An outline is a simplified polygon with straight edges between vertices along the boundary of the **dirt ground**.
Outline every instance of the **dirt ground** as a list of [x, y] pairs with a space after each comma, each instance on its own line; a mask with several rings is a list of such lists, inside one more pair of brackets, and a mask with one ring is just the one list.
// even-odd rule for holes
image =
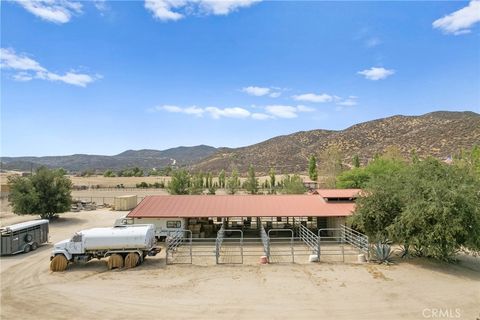
[[[425, 319], [446, 312], [458, 319], [475, 319], [480, 316], [480, 271], [471, 268], [478, 267], [478, 260], [474, 259], [458, 265], [449, 265], [422, 260], [404, 261], [391, 266], [370, 264], [313, 263], [259, 265], [255, 263], [240, 265], [165, 265], [164, 254], [148, 258], [144, 264], [134, 269], [107, 271], [106, 262], [95, 260], [83, 265], [70, 265], [66, 272], [55, 273], [49, 272], [49, 258], [53, 243], [71, 236], [75, 231], [96, 226], [110, 226], [117, 217], [123, 216], [125, 212], [99, 210], [64, 214], [59, 219], [51, 223], [49, 244], [41, 247], [34, 252], [0, 258], [1, 284], [1, 306], [0, 315], [2, 319], [129, 319], [133, 318], [166, 319], [214, 319], [218, 318], [237, 319]], [[2, 225], [9, 224], [29, 219], [3, 212]]]

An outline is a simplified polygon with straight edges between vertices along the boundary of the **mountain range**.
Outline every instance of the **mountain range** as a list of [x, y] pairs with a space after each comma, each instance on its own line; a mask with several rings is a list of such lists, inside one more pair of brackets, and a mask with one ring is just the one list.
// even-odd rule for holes
[[433, 156], [442, 159], [448, 158], [462, 150], [471, 148], [476, 144], [480, 144], [480, 115], [473, 112], [455, 112], [439, 111], [417, 116], [406, 116], [398, 115], [357, 124], [343, 130], [317, 130], [303, 131], [277, 137], [249, 146], [238, 148], [216, 148], [205, 145], [189, 147], [181, 147], [164, 150], [129, 150], [113, 156], [76, 154], [68, 156], [30, 157], [1, 157], [3, 169], [29, 170], [33, 167], [44, 165], [50, 167], [61, 167], [70, 171], [120, 169], [137, 166], [145, 169], [160, 168], [168, 166], [183, 167], [196, 171], [210, 171], [217, 172], [223, 169], [228, 171], [236, 168], [243, 173], [247, 171], [249, 164], [253, 165], [258, 173], [265, 173], [273, 166], [278, 173], [305, 172], [310, 155], [319, 155], [328, 148], [334, 147], [342, 156], [344, 163], [350, 163], [353, 156], [358, 155], [363, 163], [392, 147], [400, 151], [402, 155], [409, 157], [414, 149], [419, 157]]

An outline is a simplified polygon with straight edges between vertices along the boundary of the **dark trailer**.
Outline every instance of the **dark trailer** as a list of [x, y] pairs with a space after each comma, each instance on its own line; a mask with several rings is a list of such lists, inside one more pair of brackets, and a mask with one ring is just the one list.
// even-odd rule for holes
[[24, 252], [26, 253], [30, 251], [38, 248], [38, 246], [48, 241], [49, 224], [49, 220], [34, 220], [3, 227], [0, 228], [1, 240], [1, 255], [9, 255]]

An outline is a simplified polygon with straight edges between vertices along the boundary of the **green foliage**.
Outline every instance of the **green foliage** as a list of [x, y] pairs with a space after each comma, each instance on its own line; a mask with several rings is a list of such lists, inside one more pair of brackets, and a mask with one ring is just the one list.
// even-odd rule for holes
[[9, 196], [9, 200], [12, 206], [14, 214], [22, 215], [26, 214], [33, 215], [39, 215], [43, 218], [50, 219], [59, 213], [62, 213], [69, 210], [72, 202], [71, 193], [72, 183], [69, 178], [64, 176], [63, 171], [59, 170], [50, 170], [44, 167], [36, 169], [35, 174], [25, 177], [9, 177], [8, 181], [10, 186], [11, 191]]
[[365, 188], [370, 180], [382, 176], [390, 176], [394, 175], [405, 168], [407, 165], [406, 161], [401, 158], [397, 158], [389, 156], [378, 156], [365, 167], [357, 168], [353, 168], [350, 170], [342, 172], [337, 178], [337, 182], [336, 186], [339, 188]]
[[226, 186], [226, 181], [225, 170], [222, 169], [220, 173], [219, 174], [219, 187], [221, 188], [225, 188]]
[[358, 155], [356, 153], [353, 157], [352, 162], [353, 167], [355, 168], [359, 168], [360, 166], [360, 160]]
[[364, 188], [371, 177], [369, 172], [364, 168], [354, 168], [344, 172], [337, 177], [337, 188]]
[[404, 246], [407, 253], [411, 245], [417, 254], [448, 261], [453, 260], [457, 251], [465, 249], [476, 254], [480, 252], [480, 187], [480, 179], [467, 167], [455, 164], [448, 165], [436, 159], [430, 158], [425, 160], [403, 165], [389, 174], [377, 174], [368, 182], [365, 191], [365, 195], [357, 200], [356, 212], [350, 222], [363, 231], [374, 241], [390, 238]]
[[136, 188], [149, 188], [149, 184], [145, 182], [141, 182], [141, 183], [136, 184]]
[[103, 176], [106, 177], [114, 177], [116, 176], [114, 172], [111, 170], [107, 170], [105, 171]]
[[303, 183], [303, 181], [300, 176], [295, 174], [294, 176], [286, 175], [282, 181], [282, 187], [281, 192], [285, 194], [301, 194], [305, 193], [307, 189], [306, 188]]
[[170, 194], [175, 195], [181, 195], [188, 194], [189, 192], [190, 177], [187, 171], [183, 170], [177, 170], [172, 173], [172, 176], [170, 181], [167, 187], [167, 190]]
[[391, 263], [391, 260], [393, 252], [391, 249], [390, 243], [387, 239], [386, 241], [379, 241], [374, 245], [373, 250], [373, 259], [377, 261], [379, 263], [387, 264]]
[[89, 177], [95, 175], [95, 171], [90, 169], [86, 170], [85, 170], [80, 173], [80, 176], [83, 177]]
[[270, 182], [270, 194], [274, 194], [276, 193], [275, 188], [276, 173], [274, 168], [272, 167], [269, 172]]
[[328, 188], [336, 188], [337, 177], [343, 170], [342, 159], [343, 161], [343, 155], [340, 151], [338, 147], [334, 146], [330, 146], [324, 150], [320, 156], [321, 169], [321, 173], [324, 178], [324, 185]]
[[240, 180], [238, 175], [238, 171], [235, 169], [233, 169], [231, 175], [226, 184], [228, 194], [234, 195], [233, 194], [237, 193], [240, 186]]
[[310, 179], [313, 181], [317, 181], [318, 175], [317, 169], [316, 158], [314, 155], [312, 155], [309, 160], [309, 168], [308, 170]]
[[198, 195], [203, 193], [204, 186], [204, 182], [203, 175], [201, 172], [196, 174], [191, 178], [189, 190], [189, 194], [194, 195]]
[[246, 181], [245, 182], [245, 189], [251, 194], [257, 194], [258, 190], [258, 180], [255, 176], [255, 173], [253, 165], [250, 165], [248, 171], [248, 176]]
[[144, 174], [143, 170], [137, 167], [133, 167], [135, 168], [121, 170], [117, 172], [117, 176], [120, 177], [140, 177], [144, 176]]

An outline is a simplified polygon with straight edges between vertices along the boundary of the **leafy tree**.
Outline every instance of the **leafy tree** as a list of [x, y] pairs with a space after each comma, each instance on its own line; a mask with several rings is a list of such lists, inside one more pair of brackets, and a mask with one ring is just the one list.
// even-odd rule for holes
[[221, 188], [225, 188], [226, 184], [225, 182], [226, 178], [225, 174], [225, 170], [222, 169], [220, 173], [219, 174], [219, 187]]
[[313, 155], [312, 155], [309, 160], [309, 176], [312, 181], [317, 181], [318, 175], [317, 170], [316, 157]]
[[149, 188], [149, 184], [145, 182], [141, 182], [141, 183], [136, 184], [136, 188]]
[[321, 171], [324, 178], [324, 183], [326, 187], [332, 188], [336, 188], [336, 184], [337, 176], [342, 172], [343, 168], [342, 162], [343, 156], [340, 151], [338, 147], [334, 146], [330, 146], [322, 152], [320, 157], [320, 161], [322, 165]]
[[352, 162], [354, 168], [359, 168], [360, 166], [360, 160], [358, 155], [356, 153], [353, 157]]
[[275, 187], [276, 173], [274, 168], [272, 167], [269, 172], [270, 182], [270, 189], [271, 187], [270, 193], [273, 194], [275, 193]]
[[233, 169], [231, 175], [226, 184], [227, 190], [228, 188], [228, 193], [233, 195], [234, 194], [239, 191], [238, 190], [240, 185], [240, 180], [238, 175], [238, 171], [235, 169]]
[[371, 177], [370, 173], [364, 168], [354, 168], [350, 170], [345, 171], [338, 176], [337, 181], [337, 188], [364, 188]]
[[196, 195], [202, 194], [204, 187], [204, 182], [203, 175], [201, 172], [196, 174], [191, 178], [189, 190], [189, 194]]
[[415, 246], [418, 252], [428, 257], [449, 261], [453, 259], [458, 250], [466, 249], [474, 253], [480, 253], [480, 193], [480, 180], [467, 168], [461, 166], [445, 164], [436, 159], [431, 158], [406, 165], [397, 171], [390, 174], [375, 175], [368, 183], [364, 195], [357, 200], [356, 212], [352, 218], [352, 223], [367, 234], [373, 240], [389, 238], [404, 245], [407, 252], [410, 246]]
[[9, 200], [12, 206], [14, 214], [22, 215], [26, 214], [33, 215], [39, 215], [43, 218], [50, 219], [59, 213], [69, 211], [72, 201], [71, 193], [72, 183], [70, 179], [64, 176], [63, 171], [59, 170], [50, 170], [44, 167], [39, 167], [32, 176], [22, 177], [17, 176], [8, 178], [11, 191], [9, 196]]
[[254, 169], [253, 165], [250, 165], [248, 171], [248, 176], [246, 181], [245, 188], [250, 194], [257, 194], [258, 190], [258, 179], [256, 178]]
[[189, 188], [190, 178], [188, 172], [184, 170], [178, 170], [173, 172], [171, 179], [167, 187], [167, 191], [171, 194], [173, 195], [177, 195], [188, 194]]
[[306, 188], [303, 183], [303, 181], [300, 176], [295, 174], [296, 175], [290, 176], [291, 175], [286, 175], [282, 181], [282, 188], [281, 192], [287, 194], [301, 194], [305, 193], [307, 189]]
[[103, 176], [106, 177], [115, 177], [115, 173], [111, 170], [107, 170], [105, 171]]

